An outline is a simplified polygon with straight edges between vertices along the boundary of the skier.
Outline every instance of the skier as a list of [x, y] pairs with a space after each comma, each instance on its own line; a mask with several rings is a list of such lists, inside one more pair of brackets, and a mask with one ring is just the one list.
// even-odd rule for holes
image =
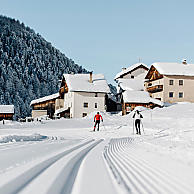
[[97, 124], [98, 126], [97, 131], [99, 131], [100, 118], [103, 123], [103, 118], [102, 117], [99, 113], [98, 111], [97, 113], [94, 117], [94, 123], [95, 121], [94, 130], [93, 130], [94, 132]]
[[141, 113], [137, 110], [136, 110], [133, 116], [133, 117], [135, 120], [136, 134], [140, 134], [141, 136], [140, 123], [142, 122], [141, 119], [143, 118], [142, 114], [139, 114]]

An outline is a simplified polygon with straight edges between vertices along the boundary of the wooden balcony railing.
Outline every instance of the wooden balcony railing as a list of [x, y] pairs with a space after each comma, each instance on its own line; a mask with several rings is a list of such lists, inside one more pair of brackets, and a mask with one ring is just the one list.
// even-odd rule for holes
[[163, 85], [154, 85], [156, 86], [147, 87], [147, 91], [151, 93], [154, 93], [163, 91]]

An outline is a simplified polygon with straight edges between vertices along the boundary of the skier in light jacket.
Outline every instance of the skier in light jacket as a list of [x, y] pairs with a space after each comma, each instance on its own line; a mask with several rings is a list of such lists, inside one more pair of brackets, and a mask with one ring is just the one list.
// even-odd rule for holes
[[137, 110], [136, 110], [133, 116], [133, 117], [135, 120], [136, 134], [140, 134], [141, 136], [141, 129], [140, 131], [141, 128], [140, 126], [141, 122], [142, 117], [143, 118], [142, 114], [139, 114], [141, 113]]

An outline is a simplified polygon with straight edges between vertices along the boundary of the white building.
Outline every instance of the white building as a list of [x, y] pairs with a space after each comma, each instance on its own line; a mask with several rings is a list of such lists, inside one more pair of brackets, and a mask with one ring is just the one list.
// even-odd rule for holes
[[118, 85], [117, 86], [118, 100], [121, 100], [121, 96], [123, 92], [127, 90], [144, 91], [144, 85], [145, 77], [149, 69], [146, 64], [142, 63], [137, 63], [132, 65], [127, 68], [122, 68], [122, 71], [117, 74], [114, 79]]
[[102, 111], [106, 111], [105, 101], [106, 97], [107, 94], [110, 93], [110, 90], [106, 80], [102, 74], [95, 74], [89, 73], [91, 74], [64, 74], [63, 77], [60, 90], [59, 92], [60, 96], [60, 100], [64, 100], [64, 107], [57, 110], [54, 114], [72, 118], [77, 118], [84, 117], [93, 112]]
[[144, 79], [149, 69], [146, 64], [142, 63], [137, 63], [132, 65], [127, 68], [122, 68], [122, 71], [117, 74], [114, 79], [116, 82], [119, 79], [133, 79], [135, 78]]
[[152, 108], [156, 106], [163, 106], [163, 102], [162, 104], [159, 100], [154, 99], [150, 97], [148, 92], [144, 90], [144, 85], [145, 77], [148, 71], [148, 67], [144, 64], [142, 63], [138, 63], [122, 70], [123, 71], [119, 73], [115, 76], [115, 80], [119, 86], [117, 86], [118, 100], [119, 98], [122, 105], [122, 114], [124, 115], [129, 113], [137, 106], [142, 106], [150, 108]]
[[152, 97], [168, 103], [185, 102], [190, 102], [194, 103], [194, 64], [190, 64], [185, 61], [187, 60], [183, 60], [182, 63], [159, 62], [155, 63], [152, 64], [150, 69], [146, 76], [146, 80], [145, 85], [146, 89], [150, 94]]

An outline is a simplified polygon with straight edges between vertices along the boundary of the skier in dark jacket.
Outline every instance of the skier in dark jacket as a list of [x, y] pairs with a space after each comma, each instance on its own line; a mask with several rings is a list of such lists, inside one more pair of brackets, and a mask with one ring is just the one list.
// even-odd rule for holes
[[140, 134], [141, 136], [141, 129], [140, 131], [141, 126], [140, 128], [141, 120], [143, 118], [142, 114], [139, 114], [141, 113], [137, 110], [136, 110], [133, 116], [133, 117], [135, 120], [136, 134]]
[[99, 129], [100, 119], [103, 123], [103, 118], [102, 117], [99, 113], [98, 111], [97, 113], [94, 117], [94, 121], [95, 123], [93, 132], [94, 130], [95, 132], [96, 125], [98, 125], [97, 131], [99, 131]]

